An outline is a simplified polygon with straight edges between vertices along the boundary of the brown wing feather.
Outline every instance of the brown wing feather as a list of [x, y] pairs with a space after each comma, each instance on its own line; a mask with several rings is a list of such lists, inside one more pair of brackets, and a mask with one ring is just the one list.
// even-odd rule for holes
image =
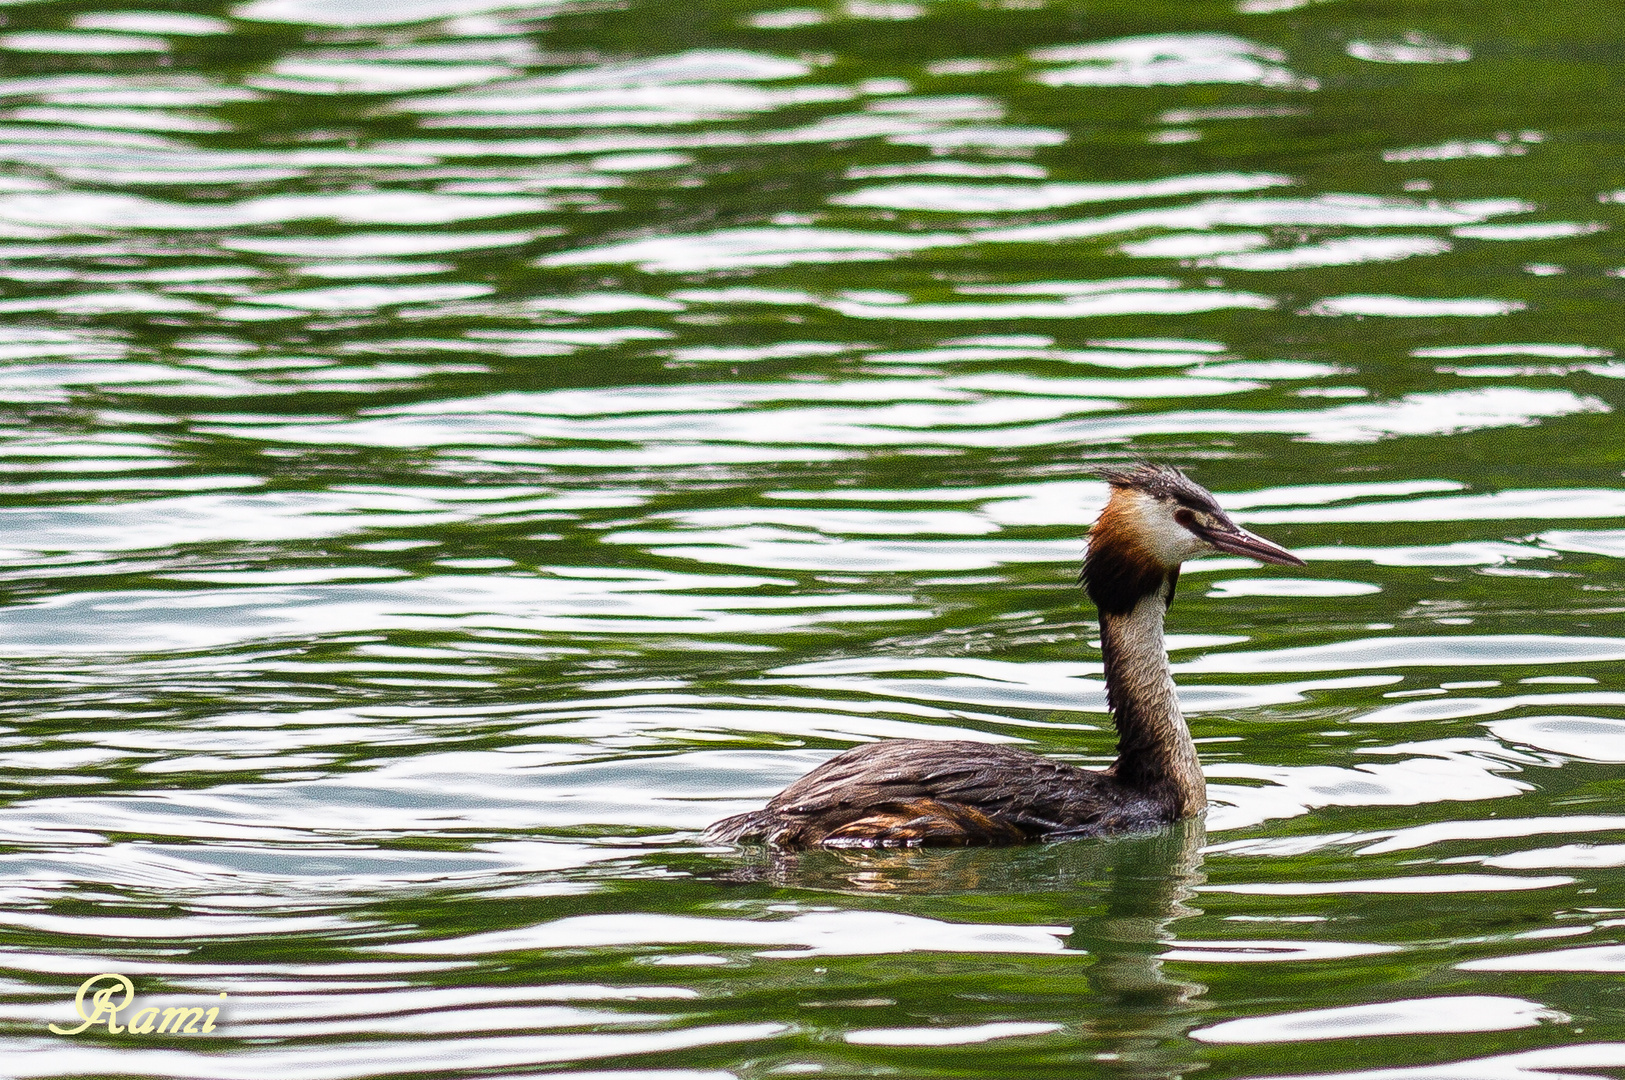
[[823, 837], [822, 844], [827, 847], [886, 847], [995, 845], [1019, 843], [1030, 838], [1012, 822], [998, 821], [974, 807], [931, 799], [922, 799], [895, 807], [887, 807], [832, 830]]

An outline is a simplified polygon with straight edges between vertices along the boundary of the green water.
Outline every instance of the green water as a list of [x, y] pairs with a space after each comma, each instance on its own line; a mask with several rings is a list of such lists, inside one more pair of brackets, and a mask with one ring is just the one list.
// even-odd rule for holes
[[[1625, 716], [1623, 363], [1625, 58], [1611, 6], [1321, 2], [700, 4], [475, 0], [251, 0], [237, 7], [12, 3], [0, 28], [0, 793], [0, 1074], [10, 1077], [762, 1077], [1596, 1077], [1625, 1066]], [[1104, 497], [1093, 468], [1143, 457], [1184, 466], [1250, 526], [1307, 558], [1304, 571], [1216, 559], [1187, 565], [1169, 627], [1175, 671], [1209, 779], [1210, 814], [1169, 834], [1008, 850], [775, 856], [700, 844], [706, 823], [752, 807], [841, 747], [890, 736], [1007, 740], [1087, 765], [1111, 760], [1094, 619], [1073, 584], [1085, 530]], [[129, 977], [143, 1007], [220, 1007], [211, 1034], [59, 1034], [83, 980], [103, 972]]]

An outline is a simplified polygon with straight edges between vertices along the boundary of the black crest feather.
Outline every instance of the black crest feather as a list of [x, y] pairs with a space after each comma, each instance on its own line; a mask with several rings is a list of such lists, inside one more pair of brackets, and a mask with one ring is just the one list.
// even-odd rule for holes
[[1147, 462], [1139, 462], [1130, 466], [1102, 468], [1096, 474], [1113, 487], [1139, 491], [1158, 499], [1169, 499], [1194, 509], [1214, 513], [1223, 512], [1213, 495], [1174, 467]]

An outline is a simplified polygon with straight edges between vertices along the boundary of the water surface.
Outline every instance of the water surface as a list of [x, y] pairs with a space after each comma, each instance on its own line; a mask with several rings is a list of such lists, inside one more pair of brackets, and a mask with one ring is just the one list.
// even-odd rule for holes
[[[98, 7], [61, 1], [8, 6], [0, 33], [0, 678], [0, 1044], [13, 1077], [654, 1076], [1395, 1077], [1601, 1075], [1625, 1065], [1625, 892], [1622, 392], [1622, 65], [1612, 11], [1563, 0], [1551, 11], [1289, 0], [1121, 4], [874, 2], [778, 7], [736, 3], [252, 0], [234, 6]], [[1085, 529], [1106, 495], [1094, 469], [1143, 457], [1178, 464], [1310, 565], [1293, 571], [1216, 558], [1187, 566], [1169, 642], [1213, 798], [1207, 819], [1154, 836], [1004, 850], [776, 856], [704, 846], [698, 833], [856, 742], [898, 736], [1010, 742], [1087, 765], [1112, 758], [1095, 621], [1073, 584]], [[212, 1035], [54, 1035], [84, 977], [119, 971], [155, 1006], [221, 1005]]]

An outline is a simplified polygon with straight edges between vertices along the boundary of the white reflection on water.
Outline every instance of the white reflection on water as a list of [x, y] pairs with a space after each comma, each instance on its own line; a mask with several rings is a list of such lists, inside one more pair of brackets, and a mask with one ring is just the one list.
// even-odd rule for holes
[[[1254, 251], [1219, 255], [1197, 259], [1194, 265], [1250, 271], [1292, 270], [1319, 267], [1395, 261], [1416, 256], [1442, 254], [1451, 250], [1449, 242], [1429, 237], [1384, 236], [1380, 237], [1354, 237], [1334, 240], [1282, 250]], [[1333, 305], [1346, 306], [1347, 299], [1321, 301], [1316, 310]]]
[[1089, 202], [1159, 197], [1203, 193], [1249, 191], [1293, 184], [1293, 178], [1271, 174], [1218, 173], [1164, 178], [1140, 182], [974, 185], [934, 183], [897, 184], [867, 188], [831, 197], [833, 205], [962, 212], [1013, 212], [1055, 208]]
[[542, 79], [508, 83], [475, 92], [432, 98], [413, 98], [397, 103], [397, 107], [408, 111], [458, 117], [461, 125], [497, 126], [576, 127], [662, 126], [734, 119], [753, 113], [806, 104], [849, 100], [857, 95], [854, 89], [838, 86], [802, 86], [775, 89], [715, 82], [698, 82], [679, 85], [653, 84], [588, 88]]
[[1251, 228], [1297, 226], [1360, 228], [1406, 228], [1476, 224], [1493, 217], [1528, 212], [1534, 205], [1515, 199], [1422, 203], [1413, 200], [1349, 194], [1324, 194], [1300, 198], [1215, 198], [1188, 205], [1126, 211], [1100, 218], [1026, 226], [988, 228], [971, 234], [984, 242], [1037, 242], [1098, 237], [1159, 227], [1174, 231], [1207, 230], [1222, 227]]
[[[1570, 551], [1621, 557], [1625, 557], [1625, 529], [1608, 530], [1558, 530], [1540, 534], [1537, 538], [1540, 542], [1558, 551]], [[1617, 516], [1611, 513], [1599, 513], [1594, 516]]]
[[[263, 541], [308, 539], [410, 524], [437, 525], [513, 509], [516, 495], [549, 501], [546, 489], [445, 489], [439, 493], [428, 489], [402, 490], [204, 494], [115, 503], [89, 503], [51, 507], [7, 508], [0, 511], [0, 546], [16, 550], [79, 552], [122, 551], [227, 541], [250, 537]], [[624, 489], [618, 492], [601, 490], [585, 504], [561, 491], [559, 508], [587, 505], [637, 505], [645, 496], [640, 490]], [[119, 447], [122, 457], [151, 457], [153, 452], [138, 444]], [[113, 456], [108, 447], [76, 447], [84, 456]]]
[[[116, 1076], [138, 1069], [145, 1075], [185, 1080], [204, 1075], [220, 1080], [276, 1080], [294, 1075], [306, 1080], [348, 1080], [378, 1075], [383, 1044], [371, 1041], [324, 1041], [316, 1045], [253, 1048], [253, 1052], [224, 1056], [216, 1052], [122, 1047], [102, 1048], [54, 1039], [20, 1040], [8, 1052], [8, 1069], [18, 1078], [90, 1075]], [[698, 1047], [765, 1040], [787, 1032], [787, 1026], [776, 1022], [693, 1027], [675, 1031], [427, 1038], [411, 1040], [408, 1058], [388, 1060], [390, 1071], [405, 1075], [448, 1069], [492, 1069], [676, 1051]], [[668, 1072], [663, 1070], [639, 1075], [686, 1080], [732, 1077], [731, 1073]], [[553, 1073], [557, 1077], [603, 1080], [610, 1074]]]
[[1131, 257], [1184, 259], [1249, 251], [1266, 246], [1270, 241], [1269, 235], [1261, 232], [1237, 231], [1213, 233], [1175, 233], [1147, 240], [1124, 243], [1118, 249]]
[[[1625, 704], [1625, 693], [1606, 691], [1582, 691], [1562, 694], [1512, 694], [1500, 697], [1457, 697], [1400, 703], [1375, 710], [1357, 717], [1355, 723], [1384, 723], [1436, 722], [1442, 720], [1493, 714], [1530, 706], [1547, 706], [1568, 707], [1598, 705], [1615, 706]], [[1599, 660], [1618, 660], [1601, 638], [1594, 646], [1602, 651]], [[1543, 663], [1562, 662], [1554, 657]], [[1550, 732], [1551, 737], [1559, 737], [1561, 732]], [[1579, 648], [1583, 651], [1587, 646], [1583, 644]]]
[[[1533, 635], [1500, 635], [1400, 636], [1351, 640], [1325, 645], [1247, 652], [1233, 651], [1213, 654], [1174, 664], [1175, 673], [1221, 672], [1246, 673], [1326, 671], [1391, 667], [1436, 666], [1445, 669], [1464, 666], [1584, 663], [1625, 659], [1625, 638]], [[1363, 718], [1372, 722], [1392, 722], [1438, 705], [1476, 709], [1486, 700], [1474, 699], [1469, 702], [1407, 704], [1387, 707]], [[1515, 703], [1584, 699], [1584, 695], [1522, 695]], [[1509, 698], [1506, 705], [1491, 705], [1490, 712], [1509, 707], [1515, 702]], [[1464, 716], [1478, 714], [1470, 711], [1454, 714]]]
[[1148, 35], [1080, 45], [1054, 46], [1031, 51], [1032, 58], [1042, 63], [1063, 63], [1076, 65], [1041, 71], [1034, 78], [1049, 86], [1148, 86], [1226, 83], [1253, 84], [1279, 89], [1312, 90], [1319, 84], [1282, 66], [1287, 56], [1278, 50], [1228, 34], [1210, 33]]
[[117, 291], [0, 301], [0, 312], [47, 312], [86, 315], [128, 313], [162, 314], [167, 313], [196, 313], [206, 310], [202, 305], [176, 297], [158, 295], [134, 290]]
[[21, 107], [8, 113], [10, 119], [31, 123], [76, 125], [95, 128], [206, 133], [215, 133], [233, 130], [232, 126], [225, 122], [191, 114], [164, 111], [149, 108], [133, 109], [55, 107]]
[[1207, 851], [1269, 856], [1294, 856], [1334, 846], [1351, 847], [1355, 855], [1379, 855], [1468, 840], [1506, 839], [1558, 834], [1616, 831], [1625, 831], [1625, 815], [1581, 815], [1535, 818], [1510, 816], [1471, 820], [1439, 821], [1384, 831], [1247, 839], [1211, 845]]
[[911, 597], [893, 594], [798, 596], [711, 596], [690, 592], [696, 588], [732, 588], [740, 579], [723, 576], [607, 571], [580, 571], [562, 567], [545, 575], [444, 575], [388, 582], [310, 584], [185, 591], [101, 592], [60, 595], [0, 614], [0, 648], [12, 655], [106, 652], [115, 641], [120, 651], [139, 652], [179, 649], [211, 649], [270, 636], [481, 627], [573, 634], [778, 634], [845, 622], [895, 621], [929, 616]]
[[425, 64], [342, 61], [287, 57], [272, 65], [270, 74], [250, 77], [246, 83], [257, 88], [295, 93], [334, 94], [368, 93], [381, 94], [444, 88], [483, 83], [518, 74], [517, 69], [504, 66], [472, 64]]
[[1424, 64], [1461, 63], [1472, 59], [1472, 51], [1464, 46], [1452, 45], [1430, 39], [1427, 35], [1413, 32], [1398, 41], [1377, 41], [1353, 40], [1346, 45], [1345, 50], [1349, 56], [1366, 61], [1390, 64]]
[[199, 15], [176, 12], [105, 11], [81, 13], [73, 17], [72, 24], [76, 29], [101, 30], [135, 33], [166, 34], [185, 36], [209, 36], [231, 32], [231, 24], [223, 20]]
[[[213, 796], [193, 805], [129, 807], [107, 800], [48, 800], [5, 814], [7, 831], [19, 842], [37, 846], [34, 850], [0, 857], [0, 889], [16, 903], [30, 902], [42, 882], [77, 882], [179, 897], [216, 914], [167, 919], [144, 917], [146, 931], [112, 936], [190, 941], [186, 925], [199, 920], [222, 936], [277, 935], [287, 926], [287, 905], [323, 902], [427, 884], [497, 884], [517, 874], [545, 875], [625, 857], [624, 851], [558, 842], [528, 844], [521, 849], [496, 844], [491, 851], [422, 852], [355, 848], [307, 831], [308, 822], [287, 813], [286, 820], [260, 821], [268, 800], [262, 795], [236, 800]], [[74, 832], [76, 823], [103, 818], [109, 823], [130, 824], [173, 839], [166, 843], [108, 843], [101, 837]], [[589, 891], [590, 886], [556, 881], [528, 886], [533, 896]], [[176, 819], [184, 813], [215, 813], [218, 819], [208, 828], [175, 830]], [[353, 916], [335, 916], [334, 930], [363, 928]], [[84, 970], [94, 974], [106, 960], [87, 956]], [[70, 932], [82, 921], [76, 918], [47, 928]], [[242, 912], [253, 907], [276, 913], [251, 916]], [[142, 971], [170, 970], [157, 961]], [[433, 828], [426, 819], [416, 829]], [[49, 967], [40, 970], [81, 970]]]
[[1478, 859], [1482, 865], [1503, 869], [1546, 869], [1569, 868], [1575, 869], [1625, 866], [1625, 844], [1604, 845], [1572, 844], [1554, 848], [1529, 850]]
[[[23, 435], [14, 439], [0, 441], [0, 472], [8, 474], [70, 473], [91, 474], [172, 468], [180, 463], [163, 442], [148, 435], [108, 433], [81, 438], [58, 438]], [[41, 384], [47, 382], [52, 369], [65, 374], [68, 386], [77, 382], [72, 365], [50, 365], [44, 369], [28, 372], [28, 383], [38, 377]], [[52, 400], [66, 395], [33, 395], [24, 391], [11, 400]], [[120, 372], [126, 365], [108, 365], [115, 380], [122, 374], [150, 374], [139, 369], [135, 372]], [[12, 522], [26, 520], [29, 510], [13, 509]]]
[[77, 54], [113, 54], [163, 52], [169, 49], [169, 43], [163, 38], [130, 34], [35, 31], [0, 35], [0, 49], [21, 52]]
[[218, 243], [223, 249], [297, 257], [348, 259], [435, 254], [520, 245], [539, 235], [533, 231], [487, 232], [398, 232], [346, 233], [334, 236], [253, 236], [223, 237]]
[[[444, 273], [455, 269], [454, 264], [438, 262], [371, 261], [344, 263], [333, 262], [304, 266], [298, 272], [305, 276], [342, 279], [361, 278], [383, 278]], [[411, 302], [440, 299], [457, 299], [464, 291], [468, 295], [483, 295], [489, 288], [477, 287], [469, 293], [465, 287], [454, 287], [451, 291], [423, 294], [411, 298]], [[383, 304], [345, 304], [333, 305], [340, 308], [351, 307], [383, 306]], [[289, 306], [322, 308], [330, 305], [301, 303]], [[383, 303], [400, 302], [397, 294], [384, 299]], [[249, 302], [266, 302], [263, 297]]]
[[1566, 876], [1525, 876], [1470, 874], [1431, 874], [1433, 875], [1325, 882], [1299, 881], [1206, 885], [1196, 886], [1197, 890], [1252, 895], [1288, 896], [1313, 896], [1355, 894], [1445, 894], [1533, 890], [1572, 885], [1576, 879]]
[[657, 516], [654, 520], [666, 519], [685, 527], [705, 530], [760, 524], [805, 528], [836, 535], [899, 535], [922, 534], [951, 535], [981, 535], [996, 531], [998, 526], [977, 514], [947, 510], [890, 510], [776, 507], [675, 511]]
[[[1519, 489], [1480, 494], [1442, 496], [1434, 498], [1362, 503], [1342, 506], [1278, 510], [1248, 510], [1238, 518], [1254, 524], [1433, 521], [1512, 520], [1613, 517], [1625, 515], [1625, 490], [1557, 488], [1551, 489]], [[1615, 533], [1609, 531], [1593, 532], [1550, 532], [1560, 551], [1562, 542], [1582, 543], [1593, 536], [1603, 543]], [[1597, 550], [1584, 547], [1571, 547], [1566, 550]], [[1613, 554], [1606, 550], [1596, 553]]]
[[965, 243], [959, 234], [905, 234], [787, 227], [730, 229], [706, 234], [661, 237], [563, 252], [544, 257], [538, 264], [545, 267], [630, 263], [650, 272], [687, 272], [734, 268], [784, 266], [802, 263], [827, 264], [845, 262], [886, 260], [902, 253]]
[[987, 925], [965, 922], [951, 922], [880, 911], [822, 909], [775, 919], [713, 918], [640, 913], [575, 916], [520, 929], [473, 934], [458, 938], [373, 946], [373, 951], [418, 955], [474, 955], [535, 949], [706, 943], [722, 945], [775, 946], [752, 954], [764, 958], [798, 958], [816, 956], [894, 955], [913, 952], [1021, 954], [1032, 953], [1078, 953], [1066, 947], [1063, 940], [1074, 932], [1070, 926]]
[[843, 1037], [846, 1042], [857, 1045], [900, 1046], [952, 1046], [976, 1044], [999, 1039], [1052, 1033], [1063, 1029], [1059, 1023], [1007, 1021], [970, 1026], [869, 1029], [846, 1032]]
[[[1508, 759], [1516, 756], [1490, 740], [1445, 739], [1383, 748], [1367, 748], [1365, 752], [1401, 758], [1397, 760], [1342, 767], [1326, 765], [1284, 766], [1219, 761], [1205, 766], [1210, 802], [1207, 827], [1214, 832], [1253, 826], [1269, 821], [1296, 817], [1324, 807], [1418, 806], [1442, 802], [1469, 802], [1510, 797], [1533, 790], [1533, 784], [1509, 776], [1518, 766]], [[1212, 782], [1231, 777], [1253, 782], [1235, 785]]]
[[[170, 976], [167, 984], [184, 986], [191, 994], [140, 992], [140, 1007], [182, 1007], [198, 1004], [198, 996], [213, 996], [218, 986], [228, 986], [229, 1004], [220, 1007], [232, 1030], [258, 1039], [372, 1033], [385, 1034], [476, 1032], [661, 1023], [669, 1018], [656, 1014], [535, 1004], [570, 999], [571, 990], [583, 991], [584, 1000], [608, 987], [504, 987], [499, 996], [473, 988], [448, 991], [412, 990], [377, 982], [347, 981], [343, 992], [319, 993], [317, 983], [308, 983], [311, 993], [287, 992], [288, 983], [278, 986], [275, 979]], [[0, 1003], [0, 1017], [9, 1023], [42, 1028], [63, 1018], [59, 1001], [49, 1000], [31, 1004]], [[26, 983], [0, 983], [2, 991], [19, 996], [37, 996]], [[656, 988], [633, 988], [626, 1000], [638, 1000], [640, 989], [650, 998], [680, 998], [682, 993], [661, 995]], [[524, 1004], [481, 1008], [483, 1002], [494, 1000]], [[600, 997], [615, 1001], [615, 994], [600, 993]]]
[[[1135, 369], [1149, 367], [1178, 367], [1201, 364], [1212, 358], [1201, 353], [1134, 351], [1126, 349], [1052, 349], [1053, 339], [1039, 335], [1022, 335], [1018, 337], [948, 339], [941, 347], [916, 350], [875, 352], [865, 358], [871, 365], [936, 363], [947, 364], [968, 361], [1004, 360], [1014, 362], [1026, 360], [1050, 360], [1114, 369]], [[959, 291], [970, 292], [971, 287], [962, 287]]]
[[1625, 1043], [1581, 1043], [1557, 1047], [1440, 1063], [1327, 1073], [1283, 1075], [1279, 1080], [1592, 1080], [1596, 1073], [1575, 1071], [1618, 1067], [1625, 1064]]
[[1203, 1042], [1245, 1044], [1309, 1041], [1373, 1036], [1514, 1030], [1546, 1022], [1565, 1023], [1571, 1018], [1566, 1014], [1520, 998], [1478, 995], [1453, 997], [1415, 998], [1384, 1003], [1312, 1010], [1233, 1020], [1193, 1030], [1189, 1036]]
[[1528, 356], [1558, 358], [1600, 358], [1614, 356], [1613, 352], [1605, 348], [1566, 344], [1538, 343], [1490, 343], [1478, 345], [1429, 347], [1413, 349], [1410, 355], [1426, 358], [1448, 359], [1487, 356]]
[[1172, 943], [1169, 949], [1159, 955], [1158, 959], [1205, 963], [1268, 963], [1333, 960], [1378, 955], [1400, 951], [1400, 946], [1374, 943], [1306, 940], [1297, 941], [1241, 940], [1205, 941], [1179, 940]]
[[[1579, 972], [1625, 972], [1625, 945], [1600, 945], [1553, 951], [1487, 958], [1459, 963], [1456, 967], [1460, 970], [1472, 971]], [[1624, 1059], [1612, 1064], [1625, 1064]]]
[[[265, 293], [243, 297], [243, 302], [315, 311], [369, 311], [388, 306], [463, 299], [486, 295], [494, 291], [494, 286], [475, 284], [447, 283], [418, 285], [362, 285]], [[362, 276], [376, 276], [369, 272]]]
[[1556, 753], [1570, 759], [1615, 763], [1625, 763], [1625, 720], [1582, 716], [1542, 715], [1491, 722], [1485, 725], [1496, 736], [1509, 744], [1527, 746]]
[[848, 318], [935, 321], [1053, 318], [1063, 319], [1134, 314], [1184, 314], [1227, 309], [1269, 309], [1275, 305], [1275, 299], [1257, 294], [1216, 290], [1181, 290], [1171, 280], [1150, 286], [1140, 279], [1128, 279], [1120, 290], [1093, 290], [1055, 300], [994, 303], [878, 304], [839, 300], [827, 306]]
[[362, 225], [405, 224], [442, 224], [446, 222], [512, 215], [547, 209], [553, 205], [548, 199], [532, 196], [453, 195], [410, 191], [378, 191], [363, 193], [309, 193], [294, 195], [267, 195], [232, 203], [187, 204], [162, 202], [138, 196], [106, 193], [25, 193], [0, 195], [0, 221], [20, 221], [47, 236], [132, 228], [160, 230], [220, 229], [314, 219], [330, 219]]
[[38, 912], [7, 911], [0, 914], [0, 924], [47, 932], [90, 935], [107, 939], [161, 939], [185, 941], [189, 939], [261, 934], [308, 933], [363, 929], [369, 922], [352, 918], [322, 915], [269, 917], [243, 914], [225, 915], [184, 915], [172, 918], [88, 916], [84, 915], [64, 916]]
[[558, 5], [558, 0], [406, 0], [388, 5], [359, 5], [341, 0], [250, 0], [231, 9], [230, 14], [235, 18], [253, 21], [339, 27], [394, 26], [519, 8], [534, 9], [541, 13]]
[[734, 49], [698, 49], [678, 54], [611, 61], [573, 69], [541, 79], [539, 84], [560, 87], [612, 87], [654, 85], [669, 86], [720, 81], [775, 81], [804, 77], [812, 72], [813, 64], [805, 60]]
[[1483, 317], [1504, 315], [1523, 310], [1527, 304], [1518, 300], [1442, 298], [1417, 298], [1387, 295], [1366, 295], [1362, 294], [1324, 298], [1309, 306], [1303, 314], [1335, 316], [1380, 316], [1413, 318], [1434, 317]]
[[[71, 126], [0, 125], [0, 160], [47, 171], [68, 182], [107, 185], [270, 183], [303, 176], [323, 168], [424, 165], [433, 160], [420, 154], [366, 150], [288, 147], [276, 151], [208, 149], [153, 134]], [[145, 105], [161, 100], [180, 106], [194, 103], [204, 105], [257, 98], [256, 93], [204, 85], [189, 90], [184, 79], [176, 91], [165, 91], [149, 77], [93, 79], [75, 78], [64, 86], [74, 100], [101, 102], [130, 100], [131, 105]], [[32, 237], [59, 236], [71, 223], [63, 222], [50, 230], [29, 224], [22, 212], [0, 227], [0, 235]], [[92, 202], [130, 198], [96, 192], [56, 192], [45, 206], [60, 214], [64, 205], [76, 198]], [[127, 205], [181, 214], [184, 208], [139, 199]], [[47, 192], [48, 184], [6, 184], [10, 191]], [[191, 219], [206, 223], [210, 204], [194, 204], [189, 208], [204, 216]], [[108, 228], [143, 224], [140, 218], [123, 218]], [[163, 248], [134, 246], [145, 254], [163, 254]], [[32, 253], [36, 257], [54, 254], [48, 249]]]
[[1559, 239], [1592, 234], [1607, 228], [1602, 222], [1533, 222], [1529, 223], [1490, 225], [1468, 225], [1455, 227], [1451, 231], [1452, 235], [1463, 238], [1504, 241]]

